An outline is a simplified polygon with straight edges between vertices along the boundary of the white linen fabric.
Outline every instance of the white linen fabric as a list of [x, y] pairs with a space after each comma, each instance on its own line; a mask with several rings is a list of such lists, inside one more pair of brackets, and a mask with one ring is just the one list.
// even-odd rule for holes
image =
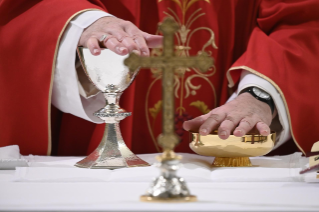
[[7, 170], [14, 169], [17, 167], [24, 167], [28, 166], [28, 161], [21, 155], [20, 154], [20, 150], [18, 145], [12, 145], [10, 146], [0, 147], [0, 170]]
[[[318, 169], [314, 169], [314, 170], [309, 171], [303, 174], [302, 175], [304, 179], [305, 182], [310, 183], [319, 183], [319, 171]], [[302, 169], [303, 170], [304, 170], [310, 167], [309, 158], [303, 158], [300, 160], [302, 160], [301, 164], [303, 164]]]
[[[300, 175], [299, 172], [303, 166], [307, 163], [307, 158], [301, 157], [301, 153], [297, 153], [285, 156], [267, 157], [258, 157], [250, 158], [254, 167], [212, 167], [211, 164], [215, 158], [191, 154], [182, 153], [183, 158], [182, 161], [183, 167], [178, 171], [178, 175], [183, 177], [188, 182], [308, 182], [309, 178], [316, 179], [316, 172], [309, 175]], [[13, 178], [14, 182], [149, 182], [160, 174], [154, 159], [156, 154], [140, 155], [140, 157], [153, 165], [148, 167], [125, 168], [113, 170], [105, 170], [83, 169], [77, 168], [73, 165], [82, 158], [76, 157], [64, 157], [66, 158], [53, 157], [29, 156], [30, 167], [24, 168], [17, 168]], [[46, 158], [47, 161], [42, 160]]]
[[[159, 170], [151, 174], [147, 171], [149, 167], [140, 168], [147, 177], [143, 178], [138, 168], [121, 169], [112, 171], [112, 175], [108, 176], [107, 170], [102, 170], [100, 179], [109, 181], [85, 181], [81, 182], [73, 180], [71, 184], [69, 179], [63, 179], [67, 182], [56, 179], [49, 181], [36, 181], [20, 182], [12, 181], [15, 171], [11, 170], [0, 170], [0, 211], [123, 211], [197, 211], [277, 211], [318, 211], [319, 206], [318, 195], [319, 183], [291, 182], [225, 182], [217, 182], [206, 180], [201, 176], [210, 176], [206, 174], [214, 158], [188, 154], [184, 154], [183, 162], [187, 168], [188, 173], [192, 172], [200, 177], [194, 182], [187, 181], [187, 185], [193, 195], [197, 195], [198, 201], [193, 203], [148, 203], [142, 202], [138, 199], [149, 188], [152, 178], [159, 176]], [[72, 165], [83, 158], [77, 157], [27, 156], [34, 168], [48, 168], [44, 171], [54, 168], [61, 175], [55, 174], [56, 177], [63, 177], [63, 173], [66, 169], [78, 170]], [[155, 154], [149, 155], [138, 155], [143, 159], [153, 164], [155, 160]], [[270, 167], [273, 160], [267, 160], [269, 164], [263, 163], [265, 167], [276, 173], [278, 167]], [[235, 168], [231, 174], [237, 175], [236, 169], [240, 173], [241, 168]], [[177, 174], [182, 177], [187, 175], [180, 170]], [[286, 177], [290, 172], [290, 168], [286, 168]], [[83, 170], [94, 173], [100, 170]], [[37, 179], [46, 175], [38, 173]], [[79, 172], [80, 176], [76, 176], [77, 180], [84, 174]], [[252, 158], [253, 164], [259, 163]], [[216, 169], [215, 174], [223, 169]], [[134, 182], [129, 182], [131, 176]], [[93, 175], [85, 173], [88, 177]], [[263, 159], [263, 156], [255, 159]], [[187, 166], [190, 162], [193, 166]], [[270, 159], [278, 157], [267, 157]], [[200, 172], [201, 168], [205, 172]], [[186, 180], [191, 177], [187, 176]], [[259, 167], [251, 167], [254, 169]]]
[[0, 159], [20, 159], [20, 150], [18, 145], [9, 145], [11, 146], [0, 147]]
[[319, 183], [319, 172], [315, 173], [305, 173], [303, 177], [305, 182], [310, 183]]

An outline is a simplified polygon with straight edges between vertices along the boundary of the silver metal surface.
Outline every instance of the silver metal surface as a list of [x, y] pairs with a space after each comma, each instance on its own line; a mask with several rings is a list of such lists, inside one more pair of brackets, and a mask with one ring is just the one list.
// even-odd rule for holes
[[91, 81], [98, 89], [102, 91], [106, 100], [106, 106], [93, 114], [102, 119], [106, 124], [103, 137], [98, 147], [87, 157], [75, 164], [75, 166], [83, 168], [101, 168], [112, 169], [128, 167], [149, 166], [149, 164], [138, 157], [127, 147], [122, 137], [119, 126], [119, 122], [132, 114], [119, 107], [120, 97], [122, 93], [133, 81], [138, 71], [130, 72], [123, 63], [126, 56], [120, 56], [107, 49], [102, 49], [100, 56], [95, 56], [90, 53], [89, 49], [80, 47], [78, 49], [79, 57], [84, 70]]
[[[154, 201], [165, 200], [169, 199], [173, 201], [176, 200], [178, 201], [185, 198], [194, 197], [190, 193], [183, 178], [177, 176], [176, 171], [182, 166], [179, 160], [164, 160], [157, 164], [161, 171], [161, 175], [155, 179], [145, 195], [142, 198], [143, 201]], [[148, 199], [149, 196], [153, 199]]]

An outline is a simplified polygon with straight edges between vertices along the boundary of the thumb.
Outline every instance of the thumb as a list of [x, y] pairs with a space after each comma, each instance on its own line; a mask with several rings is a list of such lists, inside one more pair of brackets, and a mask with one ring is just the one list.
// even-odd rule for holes
[[159, 35], [155, 35], [149, 34], [145, 32], [143, 32], [143, 36], [146, 41], [147, 44], [149, 48], [153, 48], [160, 47], [162, 44], [163, 40], [163, 36]]

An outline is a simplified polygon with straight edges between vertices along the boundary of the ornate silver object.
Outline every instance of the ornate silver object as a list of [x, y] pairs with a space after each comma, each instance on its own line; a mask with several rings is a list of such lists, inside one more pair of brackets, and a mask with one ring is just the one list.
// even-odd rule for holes
[[141, 196], [142, 201], [165, 202], [186, 202], [197, 201], [196, 196], [191, 195], [189, 191], [183, 178], [177, 176], [176, 173], [177, 171], [182, 165], [179, 160], [165, 160], [157, 164], [161, 171], [161, 175], [154, 180], [150, 188], [147, 190], [146, 195]]
[[128, 148], [123, 140], [119, 126], [119, 122], [131, 114], [119, 106], [120, 97], [124, 90], [131, 84], [138, 72], [138, 69], [130, 72], [129, 69], [124, 66], [123, 62], [126, 57], [118, 55], [107, 49], [103, 49], [100, 55], [95, 56], [90, 53], [89, 49], [85, 48], [79, 47], [78, 52], [79, 57], [84, 70], [91, 81], [104, 95], [106, 102], [106, 106], [93, 114], [100, 118], [106, 123], [103, 137], [98, 147], [88, 156], [74, 165], [83, 168], [97, 168], [114, 169], [128, 167], [150, 166], [149, 164], [138, 157]]

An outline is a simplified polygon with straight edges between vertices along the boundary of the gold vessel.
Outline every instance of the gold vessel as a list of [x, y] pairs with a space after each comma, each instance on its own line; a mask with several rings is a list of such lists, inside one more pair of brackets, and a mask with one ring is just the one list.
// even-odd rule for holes
[[242, 137], [237, 137], [231, 134], [228, 139], [224, 140], [218, 137], [217, 131], [215, 131], [209, 135], [203, 136], [198, 133], [192, 133], [192, 141], [190, 144], [190, 148], [196, 153], [200, 155], [207, 156], [211, 156], [215, 157], [213, 164], [213, 166], [224, 167], [243, 167], [252, 166], [249, 157], [253, 157], [260, 156], [264, 155], [268, 153], [273, 149], [275, 142], [276, 137], [276, 133], [274, 132], [267, 136], [265, 136], [254, 134], [249, 134]]

